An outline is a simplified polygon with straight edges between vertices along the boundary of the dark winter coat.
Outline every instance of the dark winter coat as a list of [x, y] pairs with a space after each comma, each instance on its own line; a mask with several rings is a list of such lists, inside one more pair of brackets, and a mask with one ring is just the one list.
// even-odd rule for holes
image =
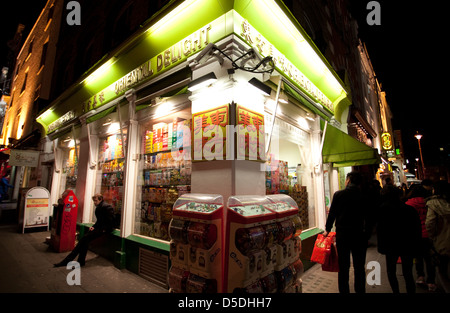
[[367, 215], [366, 209], [367, 204], [363, 197], [362, 193], [359, 187], [350, 183], [344, 190], [337, 191], [334, 195], [327, 220], [325, 228], [327, 232], [331, 232], [334, 222], [336, 227], [336, 233], [352, 235], [365, 235], [365, 227]]
[[377, 219], [377, 240], [378, 252], [382, 254], [390, 254], [414, 256], [417, 255], [420, 244], [422, 232], [421, 224], [419, 216], [415, 209], [411, 206], [405, 204], [398, 198], [393, 199], [385, 199], [381, 205]]
[[113, 207], [109, 204], [103, 201], [102, 200], [96, 208], [95, 211], [95, 215], [97, 219], [96, 223], [92, 227], [97, 231], [111, 232], [114, 228], [114, 212]]

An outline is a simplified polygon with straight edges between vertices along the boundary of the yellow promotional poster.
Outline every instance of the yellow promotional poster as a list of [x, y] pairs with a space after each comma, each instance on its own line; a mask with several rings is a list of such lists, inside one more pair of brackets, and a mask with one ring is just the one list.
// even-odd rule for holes
[[263, 160], [265, 155], [264, 152], [264, 115], [255, 112], [238, 105], [236, 111], [237, 153], [237, 159], [258, 160]]
[[226, 128], [229, 123], [229, 105], [228, 104], [209, 110], [197, 113], [193, 115], [193, 136], [192, 134], [193, 142], [194, 160], [223, 160], [226, 156]]
[[38, 226], [42, 225], [43, 226], [47, 225], [48, 221], [48, 216], [49, 200], [47, 197], [42, 199], [27, 199], [26, 203], [25, 226]]

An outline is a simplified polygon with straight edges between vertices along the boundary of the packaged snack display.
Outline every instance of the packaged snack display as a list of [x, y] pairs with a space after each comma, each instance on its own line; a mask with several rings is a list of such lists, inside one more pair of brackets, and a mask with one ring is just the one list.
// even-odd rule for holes
[[[114, 209], [114, 213], [116, 217], [115, 220], [120, 221], [123, 198], [123, 185], [125, 161], [123, 150], [124, 144], [122, 141], [122, 137], [119, 133], [108, 137], [100, 141], [99, 152], [99, 171], [101, 175], [98, 176], [97, 187], [96, 191], [102, 194], [105, 201], [112, 205]], [[124, 135], [124, 139], [126, 142], [126, 135]], [[121, 225], [114, 225], [118, 228]]]
[[[65, 177], [65, 186], [64, 190], [69, 190], [67, 189], [75, 190], [76, 188], [76, 184], [78, 173], [78, 158], [76, 154], [76, 150], [75, 147], [69, 149], [69, 151], [65, 152], [64, 153], [64, 158], [67, 158], [65, 162], [63, 162], [63, 166], [62, 170], [63, 174], [63, 177]], [[65, 142], [64, 140], [63, 143]]]
[[305, 227], [309, 228], [308, 197], [307, 187], [302, 185], [302, 179], [300, 175], [300, 171], [301, 165], [299, 164], [294, 167], [289, 167], [288, 162], [281, 160], [277, 160], [273, 154], [269, 154], [267, 162], [267, 168], [270, 169], [266, 171], [266, 195], [286, 194], [294, 200], [299, 210], [300, 217]]
[[[171, 238], [170, 248], [171, 252], [170, 256], [172, 267], [185, 270], [189, 272], [189, 277], [186, 284], [186, 292], [222, 292], [223, 283], [222, 282], [222, 232], [219, 230], [223, 229], [223, 201], [222, 196], [218, 195], [190, 194], [188, 192], [177, 199], [173, 208], [173, 216], [169, 230]], [[172, 291], [179, 292], [179, 287], [172, 288], [169, 281], [169, 285]]]
[[190, 137], [185, 134], [190, 130], [191, 124], [190, 120], [182, 120], [179, 118], [174, 118], [172, 122], [166, 123], [163, 122], [152, 125], [143, 131], [141, 147], [142, 159], [140, 165], [142, 175], [140, 184], [141, 190], [140, 194], [141, 204], [141, 210], [136, 215], [135, 232], [141, 235], [152, 237], [165, 240], [169, 240], [166, 230], [172, 217], [172, 208], [179, 197], [186, 193], [190, 193], [191, 173], [191, 158], [190, 141], [183, 137]]

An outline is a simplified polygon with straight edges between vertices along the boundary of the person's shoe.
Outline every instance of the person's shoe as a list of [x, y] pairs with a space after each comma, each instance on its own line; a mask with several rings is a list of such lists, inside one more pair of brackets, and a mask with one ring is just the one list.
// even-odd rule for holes
[[69, 262], [64, 260], [58, 263], [54, 264], [54, 267], [62, 267], [67, 266], [68, 263]]
[[416, 280], [416, 284], [422, 285], [420, 284], [425, 284], [425, 278], [422, 276], [418, 277], [418, 279]]
[[433, 292], [435, 292], [437, 288], [438, 287], [434, 284], [428, 284], [428, 291]]

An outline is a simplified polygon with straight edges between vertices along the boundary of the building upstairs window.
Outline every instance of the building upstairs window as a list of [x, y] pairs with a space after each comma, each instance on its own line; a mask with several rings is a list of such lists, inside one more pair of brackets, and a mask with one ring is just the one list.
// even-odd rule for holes
[[41, 57], [40, 66], [39, 68], [41, 68], [45, 65], [46, 55], [47, 57], [48, 44], [49, 42], [48, 41], [43, 45]]
[[26, 72], [25, 75], [21, 90], [20, 94], [21, 94], [25, 91], [26, 87], [27, 80], [28, 76], [28, 72]]

